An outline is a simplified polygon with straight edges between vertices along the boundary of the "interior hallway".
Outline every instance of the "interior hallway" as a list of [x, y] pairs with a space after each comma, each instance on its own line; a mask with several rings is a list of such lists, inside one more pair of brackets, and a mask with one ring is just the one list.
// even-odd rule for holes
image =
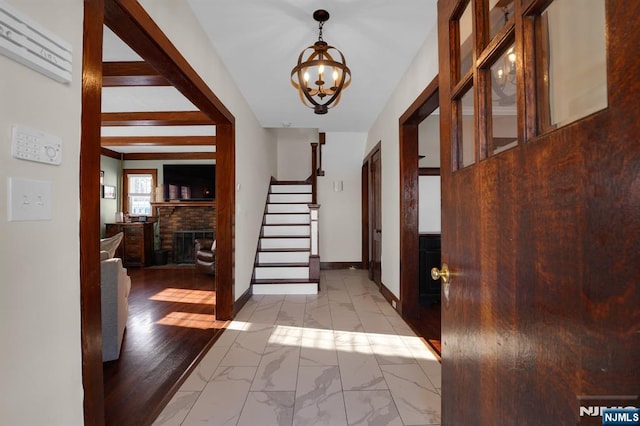
[[156, 420], [155, 425], [203, 424], [214, 425], [435, 425], [440, 424], [440, 364], [431, 352], [384, 299], [373, 282], [368, 280], [366, 270], [330, 270], [322, 272], [320, 294], [312, 296], [253, 296], [200, 363]]

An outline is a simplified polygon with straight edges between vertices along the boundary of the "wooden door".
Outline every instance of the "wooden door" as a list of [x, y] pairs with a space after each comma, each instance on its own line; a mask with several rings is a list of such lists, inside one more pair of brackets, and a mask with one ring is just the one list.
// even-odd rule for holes
[[371, 177], [371, 223], [371, 229], [372, 255], [371, 263], [372, 273], [372, 280], [380, 287], [382, 283], [381, 274], [382, 238], [381, 187], [381, 177], [382, 173], [380, 148], [372, 154], [370, 163]]
[[[441, 0], [438, 4], [442, 174], [442, 260], [450, 266], [451, 283], [442, 287], [442, 425], [551, 425], [602, 424], [599, 416], [592, 417], [579, 407], [604, 404], [639, 407], [640, 383], [640, 121], [640, 64], [635, 53], [640, 45], [640, 3], [621, 0], [589, 1], [589, 6], [574, 0], [533, 1], [529, 0], [499, 1], [496, 8], [504, 23], [498, 25], [488, 0]], [[570, 85], [595, 71], [579, 74], [576, 66], [575, 74], [558, 75], [558, 57], [549, 65], [556, 35], [547, 29], [577, 24], [586, 12], [603, 7], [601, 35], [605, 53], [604, 105], [575, 119], [552, 121], [559, 108], [549, 106], [563, 89], [567, 95], [561, 101], [587, 99], [594, 91], [579, 93]], [[516, 108], [514, 135], [505, 138], [496, 133], [498, 111], [506, 109], [495, 98]], [[513, 92], [508, 94], [501, 80], [507, 71], [513, 78]], [[574, 52], [584, 47], [579, 32], [569, 39]], [[564, 9], [565, 15], [548, 12], [554, 4]], [[588, 56], [595, 55], [599, 46], [588, 45]], [[470, 39], [460, 27], [469, 23]]]

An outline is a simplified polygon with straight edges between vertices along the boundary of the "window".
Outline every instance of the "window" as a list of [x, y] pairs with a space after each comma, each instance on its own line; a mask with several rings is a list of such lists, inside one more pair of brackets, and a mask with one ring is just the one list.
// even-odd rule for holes
[[156, 185], [157, 169], [143, 169], [135, 170], [126, 168], [123, 172], [124, 185], [125, 193], [123, 197], [123, 210], [132, 216], [152, 216], [153, 214], [151, 203], [154, 199], [154, 194]]

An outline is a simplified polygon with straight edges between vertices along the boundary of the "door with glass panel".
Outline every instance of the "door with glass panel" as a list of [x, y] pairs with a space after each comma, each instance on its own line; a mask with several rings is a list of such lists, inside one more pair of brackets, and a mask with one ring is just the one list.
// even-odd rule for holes
[[446, 276], [442, 297], [442, 425], [549, 425], [602, 424], [593, 406], [639, 406], [640, 384], [640, 167], [640, 63], [638, 59], [640, 2], [619, 0], [440, 0], [438, 13], [440, 74], [442, 214], [442, 261], [448, 265], [448, 277], [443, 267], [435, 275]]

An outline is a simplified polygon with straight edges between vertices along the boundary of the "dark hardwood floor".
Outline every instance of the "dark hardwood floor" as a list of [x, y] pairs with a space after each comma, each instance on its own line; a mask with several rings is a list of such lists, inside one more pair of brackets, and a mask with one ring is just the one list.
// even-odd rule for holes
[[211, 342], [220, 335], [226, 322], [215, 320], [214, 312], [215, 296], [213, 277], [201, 273], [192, 268], [179, 267], [174, 269], [128, 268], [132, 282], [129, 304], [129, 314], [119, 361], [104, 362], [105, 421], [107, 425], [133, 425], [137, 426], [151, 424], [167, 401], [167, 397], [184, 372]]
[[419, 319], [405, 319], [407, 323], [411, 326], [418, 336], [422, 337], [432, 349], [436, 352], [439, 357], [441, 356], [441, 306], [439, 303], [428, 306], [420, 306], [419, 315]]

